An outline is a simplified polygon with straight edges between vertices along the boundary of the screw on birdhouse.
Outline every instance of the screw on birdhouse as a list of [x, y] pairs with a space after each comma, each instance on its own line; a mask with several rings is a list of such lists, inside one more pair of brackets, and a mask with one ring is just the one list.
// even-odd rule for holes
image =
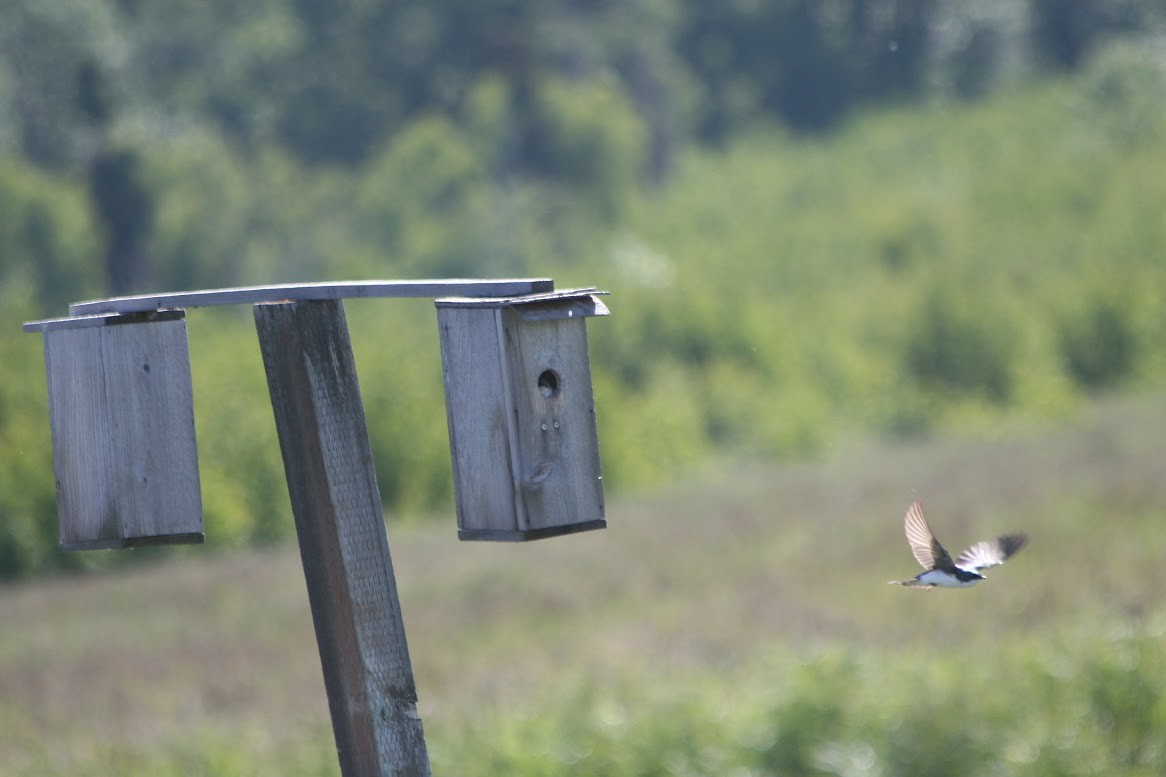
[[546, 423], [545, 422], [541, 424], [541, 430], [543, 431], [547, 431], [548, 427]]
[[560, 426], [559, 420], [558, 422], [557, 420], [553, 422], [553, 427], [557, 430]]

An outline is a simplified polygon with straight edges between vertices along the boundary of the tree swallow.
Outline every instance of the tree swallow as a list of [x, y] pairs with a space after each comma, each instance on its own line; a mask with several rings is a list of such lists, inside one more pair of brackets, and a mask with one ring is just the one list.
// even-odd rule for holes
[[1001, 535], [992, 540], [979, 542], [961, 553], [954, 563], [950, 555], [933, 535], [924, 516], [922, 501], [916, 500], [908, 509], [904, 521], [905, 533], [913, 555], [925, 570], [914, 578], [900, 581], [889, 581], [893, 584], [908, 587], [920, 587], [925, 590], [935, 587], [960, 588], [971, 587], [985, 578], [980, 574], [981, 570], [1000, 565], [1027, 544], [1027, 535], [1020, 533]]

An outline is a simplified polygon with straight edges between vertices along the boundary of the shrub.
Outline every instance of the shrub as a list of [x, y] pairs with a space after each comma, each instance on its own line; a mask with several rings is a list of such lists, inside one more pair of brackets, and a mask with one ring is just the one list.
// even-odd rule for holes
[[1059, 346], [1067, 371], [1079, 384], [1088, 389], [1096, 389], [1115, 385], [1130, 375], [1136, 362], [1137, 346], [1135, 331], [1127, 310], [1114, 300], [1095, 298], [1081, 311], [1062, 320], [1059, 327]]
[[1014, 331], [1001, 306], [988, 299], [974, 297], [951, 286], [936, 286], [929, 291], [914, 316], [904, 349], [904, 368], [920, 386], [931, 392], [958, 396], [977, 395], [999, 404], [1007, 404], [1013, 393], [1013, 361], [1017, 352]]

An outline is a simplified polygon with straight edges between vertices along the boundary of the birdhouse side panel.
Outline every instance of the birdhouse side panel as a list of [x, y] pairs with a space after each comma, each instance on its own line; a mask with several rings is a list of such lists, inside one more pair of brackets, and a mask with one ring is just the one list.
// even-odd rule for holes
[[110, 326], [103, 328], [106, 388], [120, 465], [117, 471], [116, 495], [122, 534], [129, 544], [200, 541], [204, 532], [193, 409], [192, 385], [186, 324], [180, 320], [143, 324]]
[[531, 531], [570, 525], [593, 529], [602, 524], [605, 512], [593, 391], [585, 323], [583, 317], [552, 320], [523, 320], [506, 310], [506, 337], [521, 464], [519, 479], [521, 498]]
[[44, 345], [58, 511], [60, 545], [66, 549], [83, 543], [119, 543], [120, 535], [116, 502], [112, 485], [115, 458], [104, 373], [101, 329], [91, 328], [45, 331]]
[[511, 464], [511, 449], [501, 352], [498, 339], [497, 311], [491, 309], [438, 307], [438, 317], [452, 467], [459, 529], [465, 532], [514, 532], [519, 526]]

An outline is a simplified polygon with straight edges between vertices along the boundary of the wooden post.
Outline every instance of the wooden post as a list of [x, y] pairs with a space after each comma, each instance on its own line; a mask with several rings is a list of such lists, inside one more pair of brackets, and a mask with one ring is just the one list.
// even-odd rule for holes
[[253, 309], [281, 446], [341, 768], [344, 777], [428, 777], [430, 771], [421, 721], [416, 710], [416, 693], [363, 408], [343, 307], [339, 300], [257, 304]]

